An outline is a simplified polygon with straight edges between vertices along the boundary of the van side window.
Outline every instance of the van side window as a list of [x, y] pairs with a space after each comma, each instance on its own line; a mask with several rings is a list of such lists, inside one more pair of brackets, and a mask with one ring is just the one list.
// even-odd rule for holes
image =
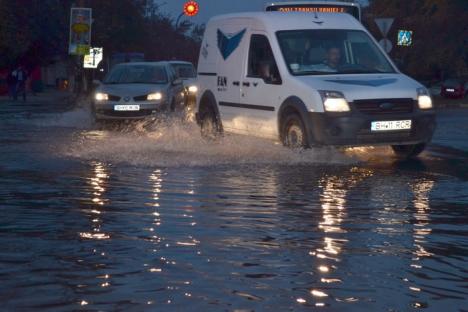
[[249, 53], [248, 68], [248, 77], [256, 78], [260, 78], [264, 80], [266, 84], [280, 84], [282, 83], [277, 66], [276, 62], [274, 58], [272, 50], [267, 37], [263, 35], [254, 34], [251, 37]]

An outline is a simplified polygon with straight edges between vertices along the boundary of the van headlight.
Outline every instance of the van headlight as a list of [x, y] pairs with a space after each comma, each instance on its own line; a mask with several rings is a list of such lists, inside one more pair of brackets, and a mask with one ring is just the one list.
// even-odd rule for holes
[[193, 85], [191, 87], [190, 85], [188, 89], [189, 93], [197, 93], [198, 91], [198, 90], [197, 86]]
[[95, 94], [95, 100], [98, 101], [107, 101], [108, 99], [108, 94], [98, 92], [98, 93]]
[[330, 112], [346, 112], [350, 111], [350, 109], [349, 105], [344, 96], [341, 92], [335, 91], [319, 91], [320, 95], [321, 95], [324, 106], [325, 111]]
[[417, 89], [418, 101], [418, 105], [420, 109], [424, 110], [433, 108], [432, 100], [427, 89], [423, 88], [419, 88]]
[[161, 100], [162, 98], [162, 93], [158, 92], [150, 94], [147, 95], [147, 99], [148, 101]]

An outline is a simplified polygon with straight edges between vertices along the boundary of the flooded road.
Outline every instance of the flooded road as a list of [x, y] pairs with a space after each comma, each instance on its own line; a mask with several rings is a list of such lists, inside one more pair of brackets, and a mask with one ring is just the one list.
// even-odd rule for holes
[[458, 110], [439, 113], [439, 129], [431, 146], [417, 161], [398, 162], [386, 147], [348, 150], [318, 149], [302, 152], [291, 151], [269, 142], [239, 137], [228, 137], [220, 144], [208, 144], [201, 139], [196, 126], [175, 121], [125, 125], [115, 129], [101, 129], [93, 123], [84, 107], [58, 114], [59, 104], [3, 103], [0, 107], [0, 276], [0, 301], [4, 311], [32, 310], [57, 311], [160, 311], [316, 311], [466, 311], [468, 272], [468, 184], [467, 111]]

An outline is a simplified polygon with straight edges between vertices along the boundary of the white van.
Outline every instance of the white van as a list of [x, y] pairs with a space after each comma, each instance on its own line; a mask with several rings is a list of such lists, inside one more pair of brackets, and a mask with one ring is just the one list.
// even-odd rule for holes
[[431, 139], [436, 126], [432, 102], [428, 92], [422, 85], [401, 73], [363, 26], [351, 15], [343, 13], [303, 13], [255, 12], [217, 16], [208, 22], [201, 48], [198, 66], [199, 96], [197, 100], [197, 120], [201, 126], [203, 135], [213, 135], [225, 132], [255, 136], [281, 141], [284, 145], [292, 147], [304, 147], [326, 145], [351, 146], [376, 145], [391, 145], [397, 155], [407, 157], [418, 155]]

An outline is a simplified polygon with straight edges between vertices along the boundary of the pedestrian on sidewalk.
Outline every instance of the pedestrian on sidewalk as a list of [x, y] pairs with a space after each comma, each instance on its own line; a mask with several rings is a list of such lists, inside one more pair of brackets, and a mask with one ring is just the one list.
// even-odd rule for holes
[[17, 80], [15, 75], [13, 75], [13, 70], [10, 70], [7, 77], [8, 95], [9, 93], [10, 100], [14, 100], [16, 98], [16, 94]]
[[16, 78], [17, 82], [16, 86], [16, 90], [15, 94], [14, 101], [16, 101], [19, 94], [23, 96], [23, 101], [26, 101], [26, 87], [27, 73], [25, 69], [21, 66], [19, 66], [13, 73], [13, 74]]

